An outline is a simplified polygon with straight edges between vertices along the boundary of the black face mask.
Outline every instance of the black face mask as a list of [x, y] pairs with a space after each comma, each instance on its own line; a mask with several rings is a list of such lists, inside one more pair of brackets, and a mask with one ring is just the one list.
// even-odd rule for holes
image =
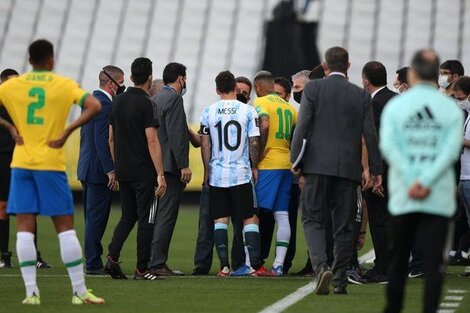
[[124, 84], [122, 85], [116, 84], [118, 85], [118, 89], [116, 91], [116, 95], [118, 95], [124, 92], [126, 88]]
[[116, 96], [124, 92], [126, 88], [124, 84], [122, 85], [118, 84], [103, 68], [102, 70], [103, 72], [112, 82], [118, 86], [117, 90], [116, 91]]
[[296, 102], [300, 104], [301, 102], [303, 90], [298, 92], [293, 92], [293, 97]]
[[248, 98], [242, 93], [237, 93], [237, 100], [246, 104], [248, 103]]

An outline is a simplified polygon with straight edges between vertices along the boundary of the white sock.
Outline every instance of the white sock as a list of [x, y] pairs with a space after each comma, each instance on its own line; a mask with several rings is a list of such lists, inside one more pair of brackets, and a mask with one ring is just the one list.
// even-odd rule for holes
[[449, 253], [450, 258], [451, 257], [454, 257], [456, 255], [456, 251], [455, 250], [451, 250]]
[[290, 225], [289, 223], [288, 212], [274, 212], [273, 215], [278, 227], [276, 239], [276, 255], [275, 260], [272, 267], [277, 267], [284, 264], [284, 262], [286, 255], [290, 239], [291, 233]]
[[469, 258], [469, 254], [463, 251], [461, 251], [461, 254], [462, 258], [467, 259], [465, 258]]
[[84, 274], [83, 267], [82, 252], [79, 241], [76, 234], [75, 230], [67, 230], [69, 231], [62, 232], [58, 234], [60, 244], [60, 248], [62, 260], [66, 267], [73, 287], [73, 292], [79, 295], [84, 295], [87, 291], [85, 284]]
[[249, 266], [250, 267], [251, 267], [251, 263], [248, 249], [246, 245], [245, 244], [245, 236], [244, 232], [242, 232], [243, 234], [243, 240], [245, 255], [246, 256], [245, 261], [245, 265]]
[[32, 296], [34, 293], [39, 296], [39, 291], [37, 286], [36, 277], [36, 261], [37, 255], [36, 248], [34, 244], [34, 234], [29, 232], [18, 232], [17, 235], [16, 249], [22, 276], [25, 284], [26, 290], [26, 296]]

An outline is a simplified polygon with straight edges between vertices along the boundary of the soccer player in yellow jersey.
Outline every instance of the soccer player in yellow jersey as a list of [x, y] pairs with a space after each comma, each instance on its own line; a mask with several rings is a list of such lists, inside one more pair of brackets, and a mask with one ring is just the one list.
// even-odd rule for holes
[[[291, 105], [275, 93], [273, 76], [270, 72], [260, 71], [254, 77], [254, 88], [258, 98], [253, 102], [260, 119], [260, 147], [259, 176], [256, 188], [259, 210], [272, 212], [278, 227], [276, 238], [276, 257], [271, 270], [271, 275], [282, 276], [284, 262], [291, 234], [288, 213], [291, 186], [293, 177], [290, 171], [291, 166], [290, 159], [290, 142], [293, 128], [297, 119], [297, 113]], [[260, 227], [264, 223], [260, 219]], [[268, 233], [267, 237], [272, 238]]]
[[[102, 109], [98, 100], [80, 88], [76, 82], [53, 73], [54, 57], [53, 45], [46, 40], [38, 40], [29, 45], [29, 58], [33, 71], [7, 81], [0, 86], [0, 105], [4, 105], [14, 124], [21, 138], [16, 140], [17, 144], [14, 150], [11, 166], [12, 170], [11, 185], [7, 213], [17, 215], [17, 252], [19, 264], [26, 289], [26, 297], [22, 304], [36, 305], [40, 303], [39, 290], [36, 283], [36, 249], [34, 243], [34, 233], [37, 215], [45, 215], [51, 217], [59, 237], [61, 257], [67, 269], [73, 288], [72, 304], [103, 304], [104, 300], [93, 295], [85, 286], [82, 258], [82, 251], [73, 224], [73, 200], [65, 172], [65, 161], [63, 147], [67, 139], [74, 130], [88, 121]], [[73, 102], [82, 105], [85, 109], [78, 119], [65, 128], [66, 120]], [[0, 120], [1, 125], [10, 124], [4, 120]]]

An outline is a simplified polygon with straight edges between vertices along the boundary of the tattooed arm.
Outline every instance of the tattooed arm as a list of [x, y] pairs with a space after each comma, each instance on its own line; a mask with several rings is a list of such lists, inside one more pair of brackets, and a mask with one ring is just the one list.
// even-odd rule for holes
[[266, 156], [267, 152], [265, 149], [267, 143], [269, 131], [269, 116], [265, 115], [261, 115], [263, 116], [260, 116], [260, 126], [259, 151], [259, 155], [260, 155], [259, 159], [261, 160]]

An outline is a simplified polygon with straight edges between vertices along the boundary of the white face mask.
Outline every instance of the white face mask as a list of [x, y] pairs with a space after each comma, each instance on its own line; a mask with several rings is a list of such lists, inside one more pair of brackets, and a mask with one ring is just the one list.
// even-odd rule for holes
[[442, 75], [440, 74], [439, 76], [438, 83], [441, 88], [446, 89], [450, 84], [450, 82], [448, 80], [448, 75]]
[[401, 88], [403, 84], [401, 84], [397, 89], [394, 85], [393, 88], [393, 90], [394, 92], [400, 94], [400, 95], [404, 94], [400, 91], [400, 87]]
[[470, 111], [470, 104], [469, 97], [465, 98], [467, 99], [461, 101], [457, 100], [457, 103], [460, 108], [467, 111]]

